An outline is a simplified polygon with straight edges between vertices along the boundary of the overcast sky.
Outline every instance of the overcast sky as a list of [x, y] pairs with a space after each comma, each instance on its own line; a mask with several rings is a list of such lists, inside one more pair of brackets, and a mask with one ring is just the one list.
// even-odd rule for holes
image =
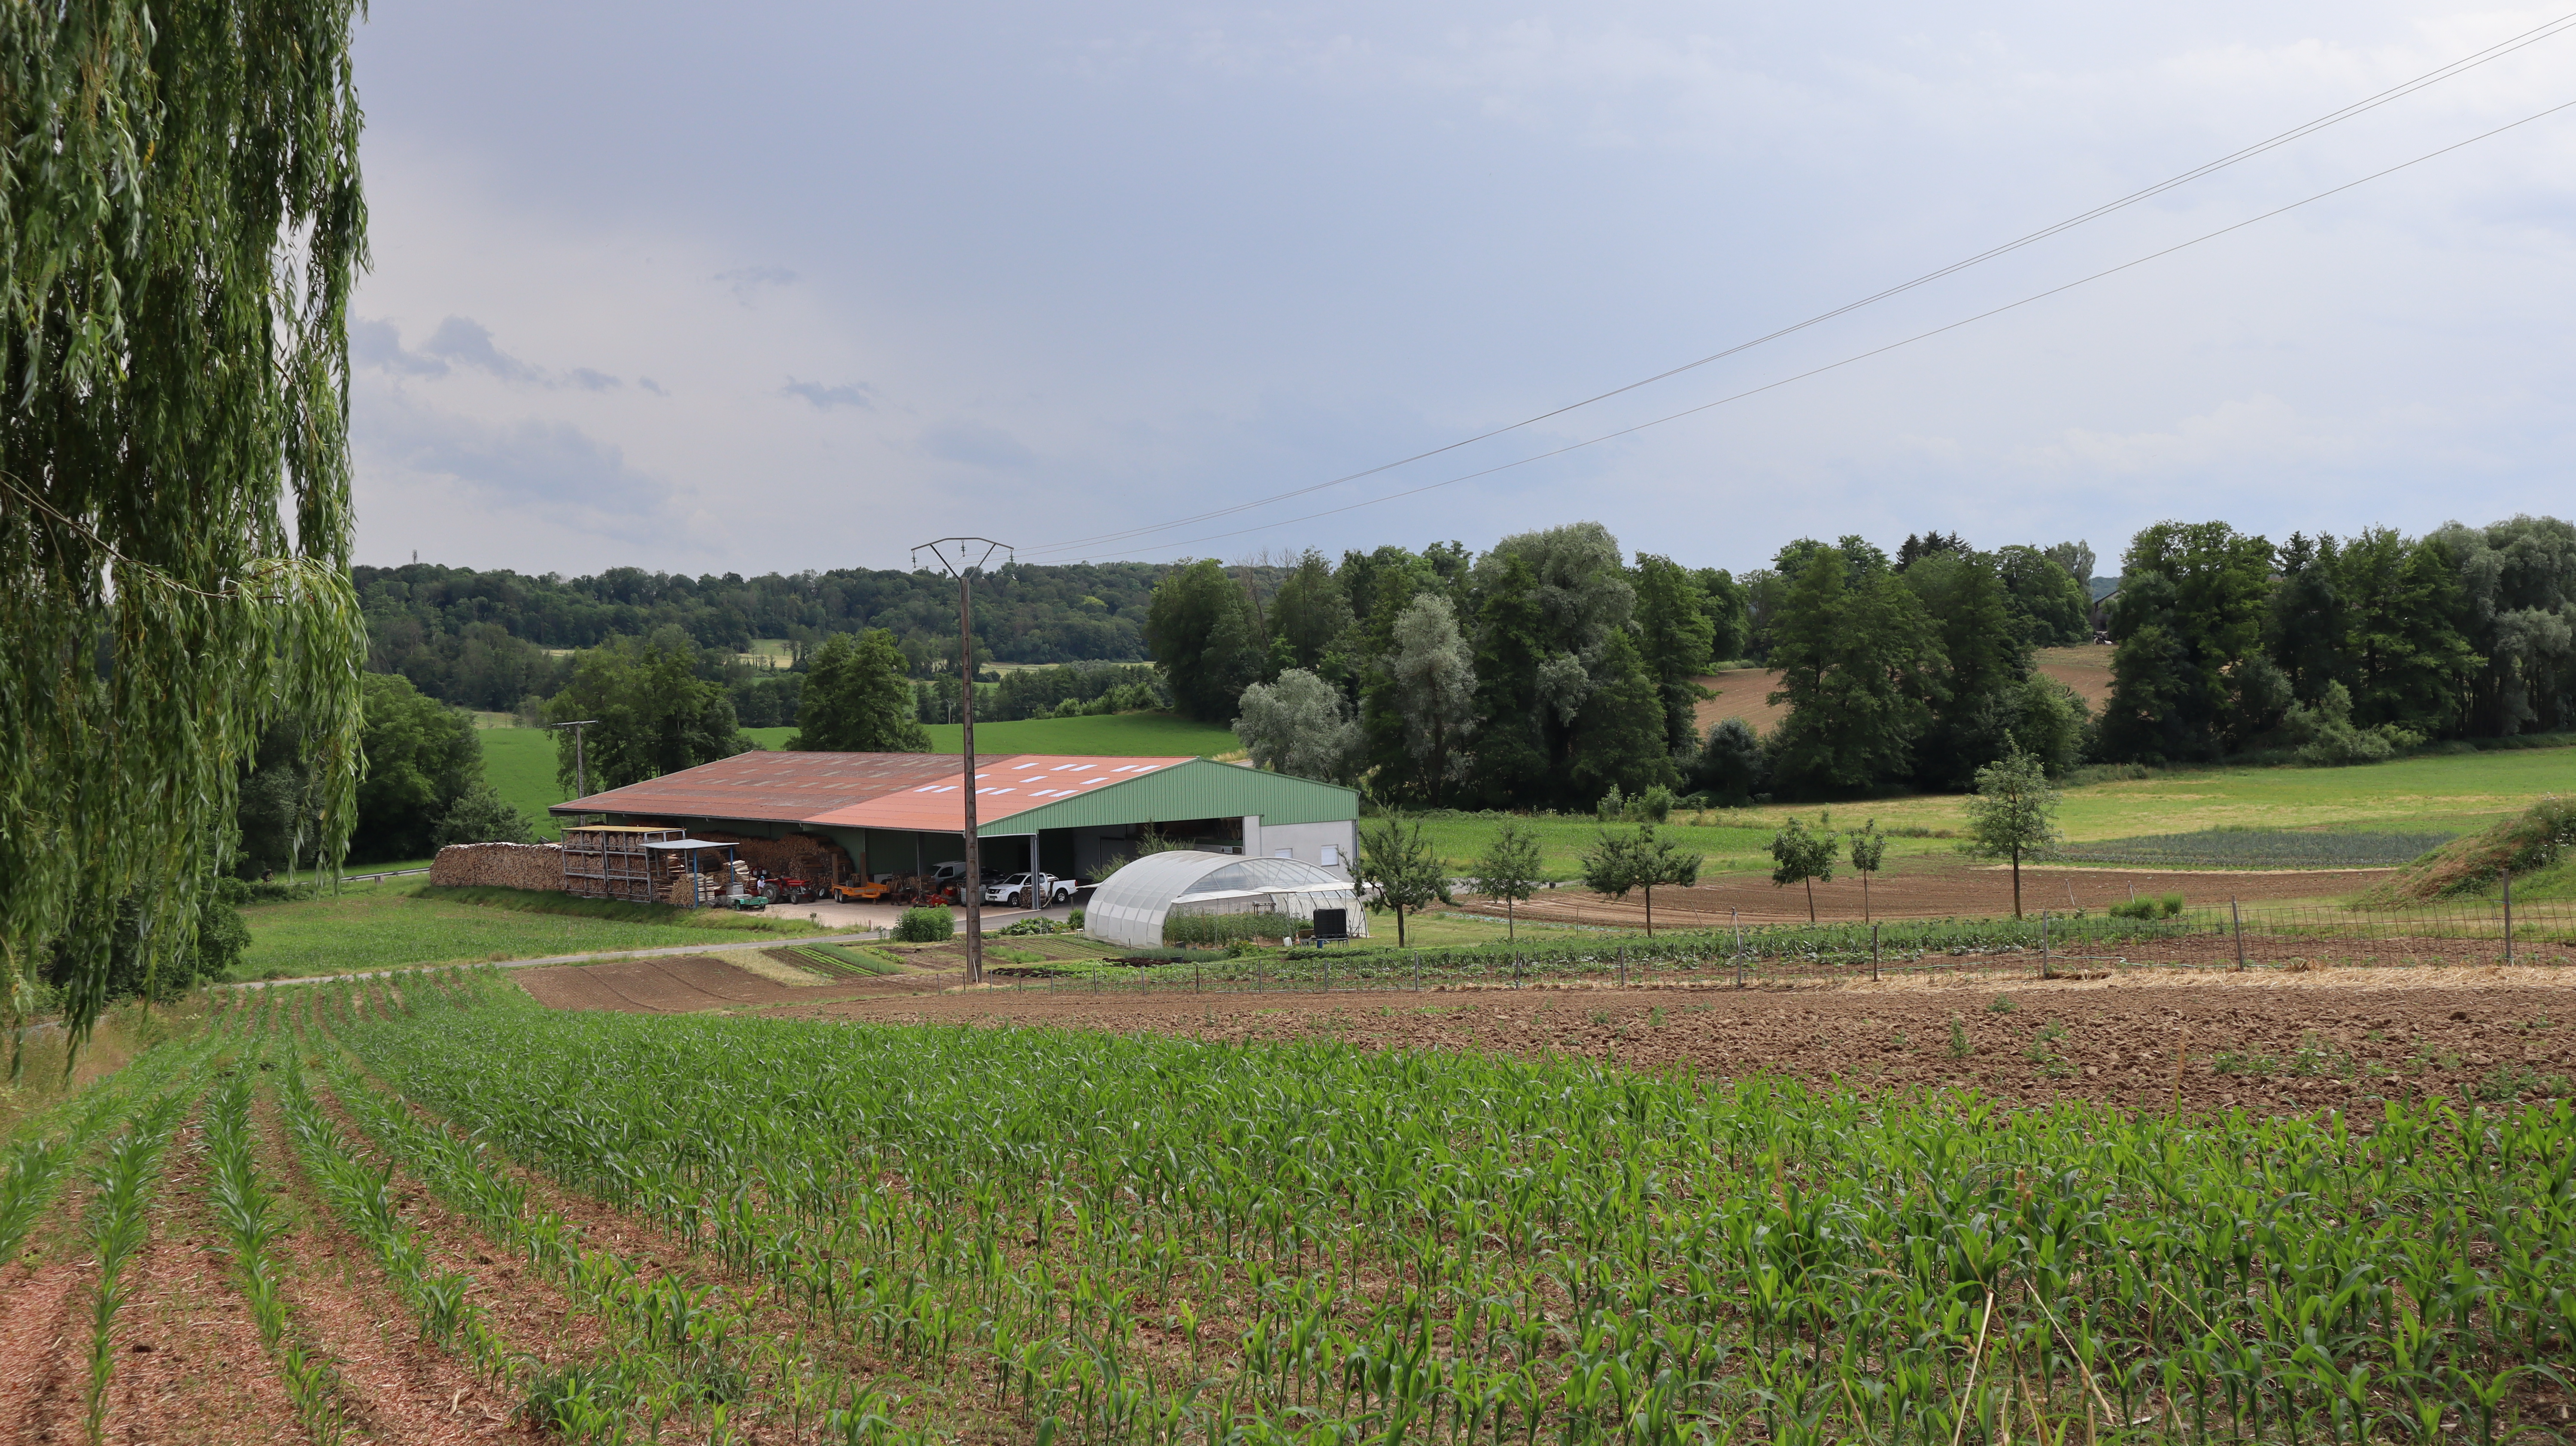
[[2132, 260], [2576, 98], [2576, 32], [2531, 47], [2132, 209], [1785, 339], [1514, 432], [1290, 502], [1130, 539], [1085, 541], [1314, 485], [1518, 421], [1811, 317], [2202, 164], [2549, 21], [2555, 12], [2430, 3], [1781, 5], [664, 5], [397, 3], [376, 4], [358, 46], [373, 257], [352, 328], [360, 560], [585, 572], [622, 563], [696, 573], [904, 566], [910, 544], [961, 531], [1014, 542], [1025, 560], [1221, 557], [1495, 537], [1581, 518], [1692, 565], [1757, 566], [1791, 536], [1960, 531], [1979, 544], [2088, 538], [2105, 562], [2146, 522], [2217, 517], [2272, 535], [2574, 511], [2569, 338], [2576, 326], [2576, 109], [2032, 305], [1637, 433], [1411, 496], [1314, 516], [1530, 457], [1792, 377]]

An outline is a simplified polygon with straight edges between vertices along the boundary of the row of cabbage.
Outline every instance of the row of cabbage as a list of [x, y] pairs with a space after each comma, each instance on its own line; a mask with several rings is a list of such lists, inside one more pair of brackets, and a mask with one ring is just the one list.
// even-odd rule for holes
[[2576, 1345], [2576, 1121], [2568, 1109], [2391, 1108], [2370, 1122], [2145, 1118], [2080, 1105], [2012, 1112], [1971, 1096], [1874, 1097], [1621, 1072], [1582, 1062], [1010, 1030], [842, 1027], [785, 1021], [547, 1013], [490, 988], [470, 1006], [347, 1018], [344, 1036], [375, 1074], [467, 1135], [651, 1221], [798, 1302], [820, 1331], [895, 1362], [946, 1421], [1041, 1442], [1557, 1442], [2159, 1440], [2504, 1440], [2532, 1424]]

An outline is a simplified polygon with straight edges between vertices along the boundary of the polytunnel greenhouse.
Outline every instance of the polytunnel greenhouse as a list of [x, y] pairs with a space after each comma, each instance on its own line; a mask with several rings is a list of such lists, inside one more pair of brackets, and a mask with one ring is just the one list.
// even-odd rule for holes
[[1192, 850], [1174, 850], [1144, 856], [1124, 866], [1098, 886], [1085, 907], [1085, 933], [1102, 941], [1140, 947], [1163, 945], [1169, 920], [1204, 916], [1277, 914], [1308, 921], [1318, 909], [1344, 909], [1351, 937], [1365, 936], [1364, 916], [1353, 883], [1317, 865], [1291, 859], [1252, 857]]

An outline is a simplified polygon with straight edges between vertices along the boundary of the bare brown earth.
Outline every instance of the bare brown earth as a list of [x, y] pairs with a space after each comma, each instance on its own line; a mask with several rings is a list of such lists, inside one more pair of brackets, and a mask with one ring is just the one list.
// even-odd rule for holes
[[[1149, 1030], [1226, 1042], [1331, 1038], [1382, 1049], [1482, 1048], [1522, 1054], [1576, 1055], [1643, 1070], [1681, 1066], [1722, 1079], [1774, 1073], [1815, 1084], [1883, 1088], [1970, 1086], [2019, 1103], [2081, 1098], [2144, 1109], [2182, 1107], [2300, 1114], [2328, 1107], [2366, 1112], [2379, 1100], [2459, 1093], [2506, 1070], [2529, 1070], [2539, 1091], [2565, 1092], [2576, 1069], [2576, 971], [2516, 966], [2269, 972], [2186, 978], [2144, 973], [2057, 983], [1961, 974], [1813, 988], [1666, 987], [1622, 990], [1581, 985], [1344, 994], [1107, 995], [983, 992], [800, 1006], [776, 1014], [867, 1022]], [[1967, 1054], [1953, 1054], [1953, 1021], [1964, 1032]]]
[[[1774, 670], [1749, 668], [1702, 676], [1695, 680], [1713, 696], [1697, 703], [1694, 720], [1701, 731], [1730, 716], [1744, 719], [1759, 732], [1766, 731], [1786, 716], [1787, 706], [1768, 703], [1767, 695], [1778, 688], [1780, 674]], [[2073, 689], [2097, 715], [2108, 701], [2110, 686], [2110, 645], [2087, 645], [2039, 649], [2035, 661], [2036, 671]]]
[[811, 986], [780, 984], [712, 956], [677, 957], [525, 970], [514, 976], [538, 1001], [551, 1007], [647, 1013], [680, 1013], [800, 1001], [861, 997], [922, 987], [903, 975]]
[[[2081, 909], [2096, 912], [2133, 897], [2181, 894], [2187, 907], [2222, 906], [2231, 898], [2247, 903], [2331, 897], [2360, 891], [2386, 876], [2391, 870], [2276, 870], [2233, 872], [2148, 869], [2134, 870], [2025, 866], [2021, 871], [2022, 905], [2029, 912]], [[1956, 857], [1899, 859], [1866, 886], [1867, 914], [1877, 918], [1958, 918], [2006, 916], [2015, 909], [2011, 869]], [[1809, 895], [1804, 887], [1775, 887], [1766, 874], [1747, 870], [1708, 874], [1697, 887], [1656, 889], [1653, 901], [1657, 928], [1717, 928], [1729, 926], [1731, 909], [1744, 924], [1807, 921]], [[1620, 902], [1575, 889], [1544, 890], [1519, 908], [1526, 917], [1632, 928], [1643, 927], [1645, 902], [1641, 894]], [[1822, 920], [1858, 920], [1864, 916], [1864, 883], [1847, 871], [1813, 887], [1814, 914]], [[1501, 914], [1501, 906], [1471, 905], [1476, 912]]]

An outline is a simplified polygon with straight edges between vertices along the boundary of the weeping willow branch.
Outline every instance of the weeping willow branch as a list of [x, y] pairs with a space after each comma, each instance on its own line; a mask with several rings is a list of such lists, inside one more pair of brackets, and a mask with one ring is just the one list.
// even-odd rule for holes
[[346, 573], [351, 529], [346, 447], [348, 294], [364, 257], [364, 207], [356, 158], [361, 119], [348, 56], [355, 6], [336, 0], [0, 5], [0, 644], [0, 1013], [14, 1029], [35, 1005], [40, 975], [60, 978], [74, 1041], [83, 1040], [106, 1003], [111, 928], [121, 901], [136, 901], [147, 969], [190, 950], [199, 891], [228, 859], [239, 766], [273, 718], [300, 720], [320, 786], [313, 830], [334, 866], [352, 825], [364, 624]]

